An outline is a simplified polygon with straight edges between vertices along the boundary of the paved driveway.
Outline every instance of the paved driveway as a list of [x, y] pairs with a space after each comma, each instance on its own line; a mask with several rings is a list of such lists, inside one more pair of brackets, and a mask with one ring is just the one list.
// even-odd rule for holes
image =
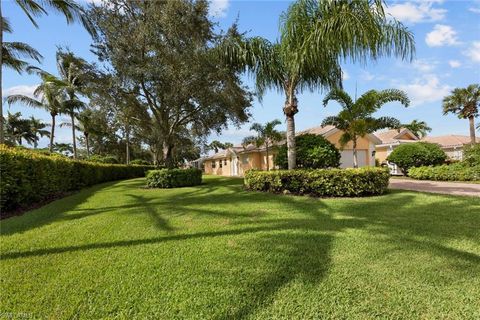
[[473, 196], [480, 197], [480, 184], [459, 183], [455, 182], [427, 181], [418, 180], [402, 179], [390, 179], [389, 188], [394, 189], [400, 189], [436, 193], [454, 195]]

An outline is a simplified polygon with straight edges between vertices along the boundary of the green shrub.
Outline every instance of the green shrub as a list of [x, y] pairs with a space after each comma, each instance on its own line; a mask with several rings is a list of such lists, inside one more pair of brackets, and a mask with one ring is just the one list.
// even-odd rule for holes
[[130, 161], [130, 164], [133, 165], [150, 165], [150, 163], [148, 161], [140, 159], [137, 159]]
[[71, 160], [61, 156], [50, 155], [49, 156], [27, 150], [15, 149], [0, 145], [0, 210], [7, 211], [21, 207], [25, 207], [72, 190], [76, 190], [86, 186], [108, 181], [138, 177], [144, 176], [147, 170], [154, 167], [140, 166], [112, 165]]
[[478, 144], [466, 146], [464, 148], [463, 156], [463, 160], [467, 165], [472, 166], [479, 166], [480, 164], [480, 144], [476, 143]]
[[394, 163], [406, 174], [408, 174], [410, 168], [415, 167], [435, 165], [443, 164], [447, 158], [445, 152], [436, 144], [424, 142], [414, 142], [416, 143], [403, 144], [395, 148], [387, 158], [388, 161]]
[[263, 191], [278, 193], [309, 194], [315, 196], [345, 197], [376, 195], [383, 194], [387, 189], [389, 181], [389, 173], [388, 169], [380, 168], [361, 168], [359, 169], [310, 169], [266, 171], [249, 170], [246, 174], [244, 180], [246, 188], [250, 190]]
[[[338, 149], [330, 142], [320, 135], [309, 134], [298, 135], [295, 139], [297, 156], [297, 167], [306, 169], [329, 168], [339, 167], [341, 155]], [[275, 163], [279, 166], [280, 169], [288, 169], [287, 146], [283, 145], [278, 148], [278, 153], [275, 159]]]
[[109, 155], [105, 156], [97, 155], [92, 155], [88, 160], [88, 161], [100, 163], [109, 164], [118, 164], [119, 162], [116, 157]]
[[151, 188], [171, 188], [198, 185], [202, 183], [202, 171], [193, 167], [188, 169], [168, 169], [152, 170], [147, 173], [147, 186]]
[[456, 163], [451, 165], [431, 166], [425, 166], [413, 168], [409, 169], [409, 176], [414, 179], [425, 180], [450, 181], [480, 181], [480, 165], [472, 166], [465, 165], [464, 163]]

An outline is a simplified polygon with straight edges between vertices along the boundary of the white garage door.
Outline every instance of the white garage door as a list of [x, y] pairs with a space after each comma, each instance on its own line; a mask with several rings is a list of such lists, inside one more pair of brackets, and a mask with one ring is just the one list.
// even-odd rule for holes
[[[341, 151], [341, 168], [352, 168], [353, 166], [353, 151], [351, 150], [343, 150], [345, 151]], [[364, 167], [368, 165], [366, 161], [366, 155], [368, 151], [364, 149], [359, 149], [361, 150], [357, 150], [357, 154], [358, 166], [360, 167]]]

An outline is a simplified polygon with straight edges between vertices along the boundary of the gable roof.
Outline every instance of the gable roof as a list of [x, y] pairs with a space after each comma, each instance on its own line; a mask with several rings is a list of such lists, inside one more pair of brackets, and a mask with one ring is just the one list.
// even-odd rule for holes
[[[408, 142], [417, 141], [419, 140], [417, 136], [410, 131], [411, 130], [404, 128], [400, 128], [402, 129], [391, 129], [386, 131], [376, 132], [375, 135], [380, 141], [381, 139], [381, 144], [398, 144]], [[413, 139], [400, 139], [403, 135], [407, 135], [411, 137]]]
[[[445, 135], [443, 136], [438, 136], [430, 137], [428, 136], [421, 139], [421, 141], [422, 141], [439, 144], [442, 147], [453, 147], [466, 145], [471, 143], [471, 140], [469, 136], [459, 135]], [[480, 144], [480, 138], [476, 138], [477, 142], [479, 142]]]

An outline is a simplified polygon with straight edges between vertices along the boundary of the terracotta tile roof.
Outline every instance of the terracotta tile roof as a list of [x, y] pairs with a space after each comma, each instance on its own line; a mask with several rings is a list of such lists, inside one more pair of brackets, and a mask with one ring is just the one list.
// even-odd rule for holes
[[416, 140], [400, 139], [396, 138], [399, 137], [406, 133], [407, 133], [411, 132], [404, 128], [399, 129], [392, 129], [385, 131], [376, 132], [374, 135], [382, 141], [382, 144], [399, 143], [404, 142], [415, 141]]
[[[421, 139], [421, 141], [431, 142], [432, 143], [436, 143], [443, 147], [462, 146], [470, 143], [472, 141], [471, 140], [469, 136], [457, 135], [446, 135], [442, 136], [436, 136], [430, 137], [428, 136]], [[480, 142], [480, 138], [476, 138], [477, 142]]]
[[320, 126], [309, 128], [305, 130], [297, 132], [297, 135], [308, 134], [306, 133], [312, 134], [323, 135], [329, 132], [330, 131], [335, 129], [335, 127], [331, 125], [326, 125], [328, 126]]

